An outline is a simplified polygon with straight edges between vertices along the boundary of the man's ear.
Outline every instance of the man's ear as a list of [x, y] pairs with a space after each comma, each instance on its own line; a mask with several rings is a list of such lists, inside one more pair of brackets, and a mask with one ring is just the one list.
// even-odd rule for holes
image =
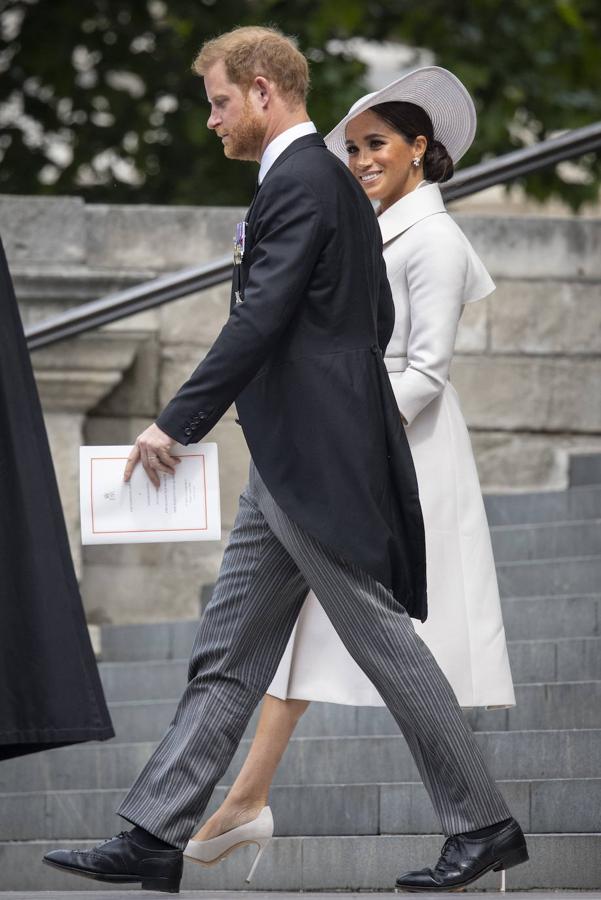
[[273, 96], [273, 90], [272, 85], [264, 76], [256, 76], [251, 89], [252, 89], [258, 102], [262, 107], [266, 107]]

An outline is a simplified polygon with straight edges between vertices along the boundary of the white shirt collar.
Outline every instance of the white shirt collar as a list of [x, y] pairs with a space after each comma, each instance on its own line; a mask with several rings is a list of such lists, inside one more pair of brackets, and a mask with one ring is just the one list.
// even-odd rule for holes
[[261, 159], [258, 181], [260, 185], [270, 169], [276, 160], [287, 147], [294, 141], [301, 137], [309, 134], [316, 133], [317, 130], [313, 122], [302, 122], [286, 130], [280, 134], [269, 143], [264, 152]]

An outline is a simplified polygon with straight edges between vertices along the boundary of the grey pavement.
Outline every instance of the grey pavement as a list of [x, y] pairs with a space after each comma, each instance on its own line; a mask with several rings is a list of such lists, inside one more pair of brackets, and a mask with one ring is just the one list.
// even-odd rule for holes
[[[64, 900], [130, 900], [132, 894], [131, 890], [91, 891], [70, 891], [0, 892], [0, 900]], [[299, 900], [299, 894], [295, 892], [203, 891], [182, 891], [178, 896], [183, 900], [209, 900], [212, 896], [219, 900], [239, 900], [247, 895], [254, 900]], [[521, 891], [511, 892], [511, 900], [545, 900], [550, 897], [554, 900], [601, 900], [601, 891]], [[302, 892], [303, 900], [367, 900], [399, 900], [399, 894], [391, 892], [371, 892]], [[424, 893], [420, 895], [424, 900], [440, 900], [440, 898], [456, 898], [456, 893]], [[165, 894], [156, 892], [144, 892], [142, 900], [165, 900]], [[470, 891], [471, 900], [490, 900], [490, 892]]]

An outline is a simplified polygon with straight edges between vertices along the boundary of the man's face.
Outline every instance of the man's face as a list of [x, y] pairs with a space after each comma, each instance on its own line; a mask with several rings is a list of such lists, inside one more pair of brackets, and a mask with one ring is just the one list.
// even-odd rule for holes
[[209, 69], [204, 76], [205, 91], [212, 109], [206, 127], [215, 131], [222, 141], [225, 156], [232, 159], [259, 161], [267, 125], [260, 113], [261, 106], [254, 104], [255, 94], [252, 87], [245, 96], [239, 86], [228, 80], [224, 62], [220, 60]]

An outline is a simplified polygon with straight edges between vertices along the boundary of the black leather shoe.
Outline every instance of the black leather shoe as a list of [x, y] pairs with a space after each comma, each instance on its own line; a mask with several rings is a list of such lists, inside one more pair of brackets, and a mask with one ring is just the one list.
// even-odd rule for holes
[[120, 834], [103, 842], [88, 850], [54, 850], [44, 856], [42, 862], [68, 872], [101, 881], [117, 883], [134, 883], [141, 882], [142, 889], [174, 893], [178, 893], [183, 869], [183, 852], [179, 850], [149, 850], [134, 842], [129, 832], [121, 832]]
[[520, 826], [513, 818], [499, 826], [498, 830], [484, 838], [474, 838], [465, 833], [449, 837], [443, 846], [440, 858], [435, 867], [403, 874], [396, 881], [396, 890], [412, 892], [436, 892], [460, 890], [491, 870], [499, 871], [513, 867], [527, 861], [529, 857], [524, 836]]

